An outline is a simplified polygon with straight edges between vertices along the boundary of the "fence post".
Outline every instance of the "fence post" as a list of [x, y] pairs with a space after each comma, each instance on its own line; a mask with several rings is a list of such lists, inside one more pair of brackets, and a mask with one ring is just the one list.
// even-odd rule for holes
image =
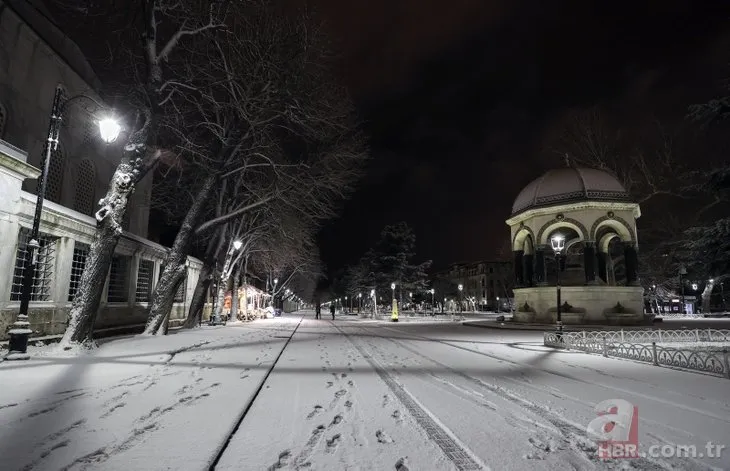
[[586, 331], [584, 330], [583, 329], [582, 334], [583, 339], [587, 338], [586, 337]]
[[605, 332], [602, 337], [603, 343], [603, 355], [604, 357], [608, 357], [608, 352], [606, 338]]
[[660, 328], [658, 331], [659, 339], [660, 343], [661, 342], [663, 341], [662, 336], [662, 331]]
[[725, 373], [727, 378], [730, 379], [730, 361], [728, 355], [728, 349], [726, 348], [724, 349], [723, 350], [723, 355], [724, 359]]
[[713, 340], [712, 337], [711, 329], [709, 328], [707, 328], [707, 341], [711, 341]]
[[624, 343], [624, 333], [623, 329], [620, 330], [621, 342]]
[[696, 341], [698, 342], [700, 341], [699, 330], [700, 329], [695, 329], [695, 333]]
[[655, 366], [659, 366], [658, 361], [657, 351], [656, 346], [656, 342], [652, 342], [652, 348], [653, 362]]

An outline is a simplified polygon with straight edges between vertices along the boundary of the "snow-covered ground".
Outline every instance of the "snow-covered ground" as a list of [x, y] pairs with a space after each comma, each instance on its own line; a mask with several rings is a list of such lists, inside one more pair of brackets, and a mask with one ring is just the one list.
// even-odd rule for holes
[[[342, 316], [335, 320], [315, 320], [309, 312], [300, 323], [298, 315], [226, 327], [206, 327], [161, 338], [136, 337], [112, 341], [91, 354], [68, 358], [54, 354], [19, 363], [0, 362], [0, 469], [54, 470], [59, 469], [208, 470], [212, 462], [220, 470], [331, 469], [417, 470], [468, 469], [518, 470], [533, 469], [730, 469], [730, 450], [718, 458], [647, 458], [607, 461], [597, 459], [596, 447], [585, 428], [596, 416], [595, 405], [606, 399], [624, 399], [638, 407], [640, 450], [648, 451], [650, 445], [695, 445], [698, 453], [704, 452], [706, 443], [727, 444], [730, 440], [730, 380], [571, 351], [558, 351], [542, 346], [542, 332], [476, 328], [448, 322], [387, 323]], [[257, 398], [247, 407], [261, 385]]]

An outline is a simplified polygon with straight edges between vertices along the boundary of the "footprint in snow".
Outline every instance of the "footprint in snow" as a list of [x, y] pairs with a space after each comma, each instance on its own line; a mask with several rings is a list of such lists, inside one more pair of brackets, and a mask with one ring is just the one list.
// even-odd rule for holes
[[340, 389], [335, 393], [335, 397], [337, 398], [341, 397], [347, 393], [348, 392], [344, 389]]
[[402, 422], [402, 418], [401, 414], [399, 410], [395, 410], [391, 415], [396, 421], [398, 423]]
[[348, 400], [348, 401], [345, 402], [345, 407], [349, 409], [350, 408], [352, 407], [352, 402]]
[[348, 383], [349, 386], [354, 386], [354, 384], [352, 380], [349, 380]]
[[385, 444], [389, 443], [393, 443], [393, 439], [390, 437], [384, 432], [380, 430], [376, 430], [376, 437], [379, 443], [383, 443]]
[[329, 388], [333, 386], [333, 382], [329, 381], [327, 382], [327, 386], [325, 387]]
[[335, 434], [332, 438], [328, 439], [327, 440], [326, 444], [327, 450], [327, 452], [333, 452], [336, 450], [337, 446], [339, 443], [341, 436], [340, 434]]
[[312, 411], [307, 415], [307, 419], [311, 419], [312, 418], [316, 415], [322, 411], [323, 407], [319, 405], [315, 405]]
[[343, 418], [344, 417], [340, 414], [337, 414], [333, 419], [331, 423], [330, 422], [330, 427], [338, 424], [342, 422]]
[[284, 467], [288, 466], [289, 458], [291, 457], [291, 453], [288, 449], [279, 454], [278, 461], [268, 468], [268, 471], [271, 471], [284, 468]]
[[396, 471], [410, 471], [410, 469], [408, 466], [407, 457], [402, 457], [395, 463], [395, 467]]
[[343, 373], [339, 376], [342, 378], [348, 377], [347, 376], [347, 374], [345, 373]]

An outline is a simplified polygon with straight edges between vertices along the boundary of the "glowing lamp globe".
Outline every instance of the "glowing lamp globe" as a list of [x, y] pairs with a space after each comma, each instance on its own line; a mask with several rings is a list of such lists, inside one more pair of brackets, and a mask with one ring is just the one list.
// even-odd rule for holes
[[118, 121], [112, 118], [105, 118], [100, 120], [98, 124], [101, 137], [106, 143], [111, 143], [115, 141], [118, 137], [121, 130], [121, 126]]

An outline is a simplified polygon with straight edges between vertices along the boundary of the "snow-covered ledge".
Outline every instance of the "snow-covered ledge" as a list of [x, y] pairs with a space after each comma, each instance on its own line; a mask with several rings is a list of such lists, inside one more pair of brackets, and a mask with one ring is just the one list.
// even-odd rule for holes
[[[89, 245], [93, 239], [96, 223], [94, 218], [53, 202], [45, 200], [41, 218], [40, 232], [57, 238], [54, 248], [49, 300], [30, 303], [30, 316], [31, 326], [37, 335], [52, 335], [62, 333], [65, 328], [70, 306], [69, 295], [76, 243]], [[40, 170], [26, 163], [27, 154], [0, 140], [0, 266], [5, 267], [0, 273], [0, 339], [6, 338], [6, 329], [14, 320], [19, 308], [19, 301], [10, 299], [17, 253], [18, 234], [21, 228], [31, 229], [35, 210], [36, 196], [22, 190], [23, 180], [40, 176]], [[98, 329], [143, 324], [146, 320], [148, 303], [137, 299], [137, 289], [140, 261], [153, 262], [150, 282], [153, 287], [156, 282], [168, 249], [161, 245], [125, 231], [121, 237], [115, 253], [129, 259], [125, 278], [127, 298], [124, 302], [107, 303], [108, 289], [104, 290], [99, 316], [95, 325]], [[186, 314], [202, 265], [202, 261], [188, 256], [186, 286], [183, 303], [175, 303], [171, 317], [171, 325], [179, 324]]]

